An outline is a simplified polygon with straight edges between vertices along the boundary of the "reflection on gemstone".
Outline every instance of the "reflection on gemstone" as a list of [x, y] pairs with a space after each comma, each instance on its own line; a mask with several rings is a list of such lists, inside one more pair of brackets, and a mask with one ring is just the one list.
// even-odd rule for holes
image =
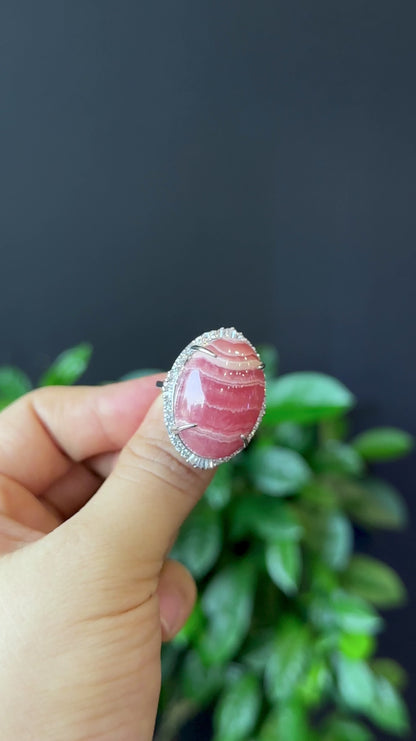
[[259, 357], [249, 343], [240, 337], [234, 338], [223, 338], [215, 339], [206, 346], [213, 354], [208, 354], [196, 349], [187, 361], [177, 381], [175, 392], [174, 409], [174, 420], [176, 429], [188, 424], [196, 424], [196, 427], [185, 429], [180, 432], [180, 438], [187, 447], [198, 456], [214, 459], [222, 458], [232, 455], [242, 449], [247, 439], [255, 426], [264, 403], [265, 391], [265, 380], [263, 370], [259, 366]]

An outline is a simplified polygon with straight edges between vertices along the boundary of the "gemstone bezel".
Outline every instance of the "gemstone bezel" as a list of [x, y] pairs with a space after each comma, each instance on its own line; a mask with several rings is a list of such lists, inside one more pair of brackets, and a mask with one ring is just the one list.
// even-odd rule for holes
[[223, 463], [228, 461], [243, 450], [253, 437], [259, 426], [265, 411], [265, 397], [255, 424], [251, 431], [242, 442], [241, 448], [230, 455], [225, 457], [212, 459], [199, 456], [186, 446], [175, 429], [174, 405], [176, 388], [182, 372], [187, 362], [194, 353], [198, 351], [195, 346], [205, 346], [218, 339], [237, 339], [247, 343], [253, 349], [261, 364], [261, 359], [256, 349], [244, 335], [233, 327], [227, 328], [222, 328], [204, 333], [190, 342], [176, 359], [164, 382], [162, 391], [163, 397], [164, 419], [169, 437], [175, 448], [187, 462], [196, 468], [211, 469]]

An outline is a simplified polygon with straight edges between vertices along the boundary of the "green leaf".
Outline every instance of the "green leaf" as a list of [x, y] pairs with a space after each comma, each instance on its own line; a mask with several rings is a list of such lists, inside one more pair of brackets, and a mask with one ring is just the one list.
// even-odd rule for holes
[[389, 566], [371, 557], [360, 555], [356, 555], [352, 558], [343, 578], [343, 583], [345, 588], [381, 608], [395, 607], [404, 603], [406, 599], [406, 590], [402, 581], [396, 572]]
[[278, 733], [279, 710], [275, 707], [268, 715], [262, 725], [259, 733], [255, 740], [262, 741], [281, 741], [280, 731]]
[[214, 740], [240, 741], [246, 738], [254, 728], [260, 711], [261, 695], [258, 679], [252, 674], [246, 672], [224, 690], [216, 706], [214, 717], [214, 729], [215, 733]]
[[353, 532], [350, 522], [343, 514], [329, 509], [329, 500], [326, 500], [326, 488], [318, 483], [315, 485], [309, 485], [302, 491], [302, 499], [294, 505], [297, 517], [304, 529], [304, 541], [322, 560], [333, 571], [343, 570], [348, 562], [353, 546]]
[[262, 344], [257, 346], [257, 349], [261, 359], [265, 365], [265, 375], [267, 381], [273, 378], [277, 375], [279, 362], [279, 355], [277, 349], [273, 345], [269, 344]]
[[305, 675], [300, 681], [298, 685], [298, 691], [300, 697], [306, 706], [311, 707], [315, 707], [322, 703], [326, 693], [331, 684], [331, 677], [325, 660], [322, 656], [313, 660]]
[[322, 738], [322, 741], [372, 741], [374, 737], [370, 730], [362, 724], [349, 719], [333, 718], [327, 726], [327, 729]]
[[221, 510], [225, 508], [231, 499], [232, 487], [232, 466], [226, 463], [218, 467], [212, 480], [205, 492], [204, 496], [214, 510]]
[[252, 631], [247, 640], [239, 659], [252, 671], [262, 675], [274, 644], [275, 631], [270, 627], [260, 630]]
[[208, 620], [208, 625], [198, 645], [198, 649], [206, 664], [221, 664], [229, 660], [239, 648], [249, 629], [253, 607], [255, 584], [255, 572], [252, 564], [247, 560], [229, 565], [216, 574], [205, 590], [201, 600], [202, 608]]
[[30, 391], [32, 387], [30, 379], [20, 369], [10, 366], [0, 367], [0, 410], [4, 408], [21, 396]]
[[181, 680], [182, 690], [185, 696], [202, 706], [208, 703], [223, 685], [224, 679], [223, 669], [219, 666], [205, 666], [198, 654], [194, 651], [187, 651], [181, 671]]
[[266, 494], [274, 496], [283, 496], [297, 492], [309, 481], [311, 474], [309, 467], [302, 457], [294, 451], [277, 447], [264, 447], [258, 446], [247, 455], [249, 469], [253, 482], [260, 491]]
[[356, 659], [367, 659], [373, 652], [375, 648], [375, 641], [373, 636], [365, 633], [360, 634], [358, 633], [341, 633], [339, 640], [339, 649], [347, 658]]
[[314, 653], [317, 657], [321, 657], [328, 658], [331, 654], [338, 649], [339, 639], [339, 632], [337, 628], [333, 629], [330, 629], [323, 633], [320, 637], [316, 637], [314, 644]]
[[367, 664], [362, 661], [354, 660], [339, 655], [337, 661], [338, 689], [343, 700], [351, 709], [363, 712], [375, 723], [385, 730], [400, 734], [406, 732], [409, 728], [409, 722], [407, 709], [401, 697], [391, 683], [384, 677], [375, 675]]
[[258, 741], [314, 741], [315, 737], [307, 721], [305, 710], [300, 702], [293, 701], [284, 705], [272, 710], [262, 726], [258, 737]]
[[294, 450], [302, 455], [312, 446], [314, 439], [313, 429], [304, 425], [301, 425], [290, 422], [283, 422], [276, 427], [274, 439], [276, 443], [280, 446]]
[[[317, 553], [321, 553], [325, 540], [328, 534], [327, 530], [328, 524], [328, 512], [317, 504], [310, 505], [309, 501], [305, 501], [302, 493], [302, 497], [297, 500], [293, 505], [296, 517], [303, 529], [303, 539], [306, 545], [312, 550]], [[310, 491], [311, 487], [305, 487]]]
[[267, 544], [265, 555], [266, 559], [266, 567], [272, 581], [284, 592], [289, 596], [295, 594], [298, 589], [301, 571], [301, 553], [299, 545], [296, 541], [290, 540], [283, 540]]
[[327, 375], [313, 372], [299, 372], [285, 375], [276, 380], [269, 383], [267, 389], [267, 401], [266, 410], [263, 420], [263, 424], [274, 424], [286, 421], [305, 423], [314, 423], [327, 418], [340, 415], [352, 407], [355, 401], [353, 396], [341, 382]]
[[195, 578], [199, 579], [206, 575], [215, 563], [220, 553], [222, 541], [222, 532], [220, 516], [216, 511], [212, 509], [206, 501], [202, 499], [184, 522], [181, 528], [176, 542], [171, 551], [170, 556], [178, 560], [188, 568]]
[[325, 472], [332, 472], [344, 474], [352, 476], [359, 476], [363, 473], [364, 467], [364, 463], [360, 454], [351, 446], [336, 440], [328, 440], [322, 447], [318, 449], [313, 457], [313, 467], [318, 473]]
[[331, 603], [336, 625], [346, 631], [352, 633], [360, 633], [365, 632], [371, 633], [376, 633], [382, 628], [382, 619], [376, 614], [374, 610], [361, 599], [352, 595], [347, 594], [341, 590], [339, 590], [331, 595]]
[[224, 684], [229, 687], [243, 676], [246, 672], [246, 668], [240, 662], [240, 657], [236, 660], [231, 660], [226, 667], [224, 667], [225, 676], [225, 680]]
[[70, 385], [75, 383], [83, 374], [88, 367], [92, 352], [92, 346], [88, 343], [82, 343], [74, 347], [63, 352], [58, 357], [50, 367], [41, 377], [39, 381], [39, 386], [62, 385]]
[[230, 534], [233, 539], [239, 539], [250, 534], [256, 535], [262, 539], [270, 541], [279, 540], [298, 540], [302, 534], [302, 529], [291, 508], [287, 503], [275, 498], [261, 494], [235, 497], [231, 513], [231, 530]]
[[274, 645], [265, 669], [265, 685], [267, 695], [271, 703], [289, 698], [292, 694], [305, 669], [309, 657], [310, 645], [310, 634], [307, 625], [294, 617], [288, 615], [278, 628]]
[[368, 665], [362, 660], [351, 659], [339, 653], [336, 664], [338, 689], [343, 702], [350, 708], [357, 711], [367, 711], [371, 706], [374, 701], [374, 686], [373, 675]]
[[410, 728], [408, 712], [405, 703], [391, 683], [385, 677], [374, 677], [374, 699], [372, 704], [367, 710], [367, 714], [371, 721], [376, 724], [384, 730], [400, 735], [405, 734]]
[[369, 461], [381, 461], [400, 458], [406, 455], [412, 450], [414, 443], [413, 437], [409, 434], [399, 429], [387, 427], [379, 427], [367, 431], [357, 436], [353, 442], [354, 447], [362, 457]]
[[407, 686], [408, 680], [407, 674], [405, 670], [399, 663], [392, 659], [386, 658], [378, 658], [373, 660], [371, 665], [374, 673], [387, 679], [395, 687], [400, 690], [404, 689]]
[[199, 600], [195, 604], [193, 610], [182, 628], [171, 641], [170, 643], [179, 648], [187, 646], [199, 637], [204, 628], [206, 620], [201, 607]]
[[302, 489], [301, 496], [303, 500], [320, 508], [334, 509], [337, 505], [337, 497], [335, 491], [325, 483], [325, 479], [319, 477], [315, 477]]
[[309, 607], [310, 617], [311, 621], [319, 628], [325, 630], [333, 628], [338, 628], [349, 633], [376, 633], [382, 628], [382, 619], [377, 614], [372, 607], [358, 597], [347, 593], [339, 589], [328, 594], [322, 595], [313, 599]]
[[[401, 529], [405, 526], [407, 519], [407, 509], [401, 496], [395, 488], [386, 482], [376, 479], [372, 479], [360, 486], [354, 485], [354, 489], [356, 496], [351, 498], [347, 503], [347, 507], [353, 519], [364, 526], [396, 530]], [[353, 494], [353, 488], [349, 489]]]
[[340, 513], [329, 513], [329, 515], [326, 520], [325, 531], [323, 535], [321, 555], [323, 559], [330, 567], [336, 571], [343, 569], [349, 561], [353, 544], [353, 534], [351, 525], [348, 519]]
[[333, 417], [322, 421], [319, 425], [319, 439], [323, 442], [330, 440], [338, 440], [342, 441], [346, 439], [349, 433], [350, 423], [347, 417], [343, 416], [341, 417]]
[[148, 376], [163, 373], [160, 369], [138, 369], [129, 372], [123, 375], [119, 380], [121, 381], [125, 381], [137, 378], [147, 377]]

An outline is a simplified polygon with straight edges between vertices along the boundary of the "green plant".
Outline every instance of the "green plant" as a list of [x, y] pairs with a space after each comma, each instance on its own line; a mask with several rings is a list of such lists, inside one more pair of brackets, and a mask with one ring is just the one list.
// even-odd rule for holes
[[193, 614], [179, 636], [163, 649], [163, 686], [160, 707], [159, 741], [172, 741], [183, 719], [209, 705], [213, 708], [214, 741], [365, 741], [374, 737], [364, 721], [400, 736], [408, 730], [408, 715], [400, 693], [406, 678], [402, 669], [391, 659], [375, 658], [377, 635], [384, 624], [377, 610], [400, 605], [405, 601], [405, 587], [397, 574], [388, 566], [371, 557], [353, 553], [355, 527], [397, 529], [404, 527], [407, 513], [400, 495], [392, 486], [371, 476], [368, 463], [404, 456], [412, 448], [412, 437], [394, 428], [376, 428], [347, 441], [348, 422], [345, 414], [355, 405], [353, 396], [339, 381], [319, 373], [293, 373], [276, 378], [277, 355], [271, 346], [260, 350], [267, 369], [267, 410], [262, 424], [250, 447], [233, 461], [219, 468], [205, 495], [182, 528], [171, 555], [183, 562], [197, 579], [200, 595]]
[[[393, 428], [375, 428], [348, 441], [347, 413], [355, 403], [352, 395], [338, 380], [319, 373], [293, 373], [276, 378], [277, 357], [273, 348], [264, 346], [261, 351], [267, 374], [267, 410], [262, 424], [250, 447], [232, 461], [220, 467], [207, 491], [181, 529], [171, 555], [186, 564], [198, 582], [199, 597], [191, 617], [179, 635], [162, 649], [162, 687], [157, 738], [161, 741], [173, 741], [186, 720], [206, 707], [213, 708], [214, 741], [367, 741], [374, 738], [370, 725], [400, 736], [409, 730], [408, 714], [400, 693], [406, 681], [404, 670], [392, 659], [376, 658], [377, 636], [384, 624], [378, 610], [398, 606], [406, 600], [405, 587], [397, 574], [388, 566], [371, 557], [353, 553], [355, 528], [397, 530], [405, 526], [406, 510], [400, 495], [392, 486], [371, 476], [370, 463], [407, 455], [414, 443], [408, 434]], [[64, 353], [42, 377], [42, 383], [74, 383], [89, 362], [90, 346], [82, 345]], [[15, 368], [0, 369], [0, 405], [4, 405], [31, 388], [27, 377]]]
[[[43, 372], [38, 381], [37, 386], [64, 385], [74, 384], [83, 374], [87, 368], [92, 354], [92, 346], [88, 343], [82, 343], [61, 353], [55, 361]], [[21, 369], [11, 366], [2, 366], [0, 370], [0, 411], [21, 396], [32, 389], [33, 385], [29, 377]]]

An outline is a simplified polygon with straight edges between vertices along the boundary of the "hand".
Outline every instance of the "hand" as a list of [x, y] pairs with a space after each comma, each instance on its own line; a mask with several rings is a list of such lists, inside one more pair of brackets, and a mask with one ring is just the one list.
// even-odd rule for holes
[[188, 571], [177, 562], [165, 560], [179, 527], [208, 484], [213, 473], [193, 469], [179, 457], [169, 440], [163, 422], [161, 393], [155, 387], [156, 376], [101, 387], [45, 388], [28, 394], [0, 413], [0, 738], [4, 741], [151, 741], [160, 689], [160, 641], [170, 639], [184, 623], [193, 606], [196, 587]]

